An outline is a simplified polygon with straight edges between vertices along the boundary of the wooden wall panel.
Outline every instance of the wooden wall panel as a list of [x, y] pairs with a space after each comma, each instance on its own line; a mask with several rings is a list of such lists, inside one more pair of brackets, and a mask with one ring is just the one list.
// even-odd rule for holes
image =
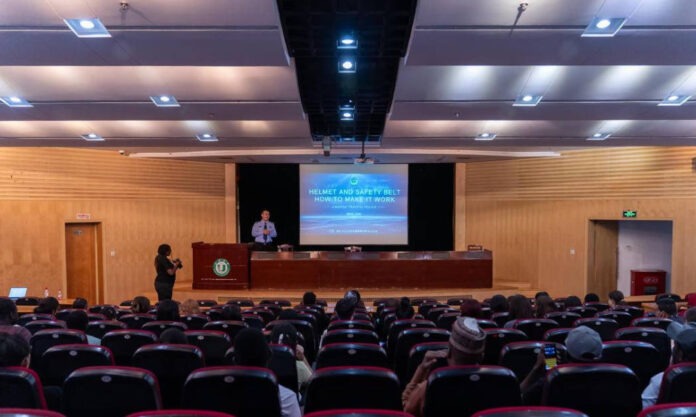
[[[153, 261], [159, 243], [170, 243], [174, 254], [182, 259], [185, 268], [177, 274], [178, 281], [191, 281], [191, 243], [195, 241], [224, 242], [226, 237], [225, 188], [224, 165], [181, 161], [163, 161], [125, 158], [113, 152], [68, 149], [0, 148], [0, 239], [3, 249], [0, 253], [0, 293], [6, 293], [10, 286], [27, 285], [31, 294], [38, 294], [47, 286], [53, 294], [61, 287], [65, 293], [65, 222], [76, 222], [76, 213], [90, 213], [90, 222], [102, 223], [105, 294], [105, 302], [119, 302], [143, 291], [151, 292], [155, 275]], [[227, 217], [236, 224], [235, 214]]]
[[524, 282], [547, 290], [554, 294], [584, 294], [586, 290], [588, 235], [589, 220], [622, 220], [621, 214], [624, 209], [638, 209], [639, 220], [673, 220], [672, 290], [681, 292], [696, 291], [696, 238], [696, 178], [691, 161], [696, 155], [696, 148], [682, 147], [664, 147], [608, 149], [564, 152], [561, 158], [506, 161], [466, 164], [466, 207], [464, 220], [457, 219], [457, 228], [465, 228], [467, 244], [482, 244], [494, 252], [494, 280]]

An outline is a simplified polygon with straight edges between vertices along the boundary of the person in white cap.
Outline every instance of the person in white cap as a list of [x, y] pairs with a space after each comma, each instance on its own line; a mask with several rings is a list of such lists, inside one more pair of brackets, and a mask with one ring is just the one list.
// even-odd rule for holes
[[459, 317], [453, 324], [447, 350], [431, 351], [426, 352], [423, 360], [417, 369], [412, 379], [406, 387], [402, 395], [402, 400], [404, 411], [416, 417], [422, 417], [428, 375], [433, 369], [443, 365], [450, 366], [457, 365], [480, 364], [483, 358], [485, 347], [485, 333], [478, 325], [476, 319], [469, 317]]

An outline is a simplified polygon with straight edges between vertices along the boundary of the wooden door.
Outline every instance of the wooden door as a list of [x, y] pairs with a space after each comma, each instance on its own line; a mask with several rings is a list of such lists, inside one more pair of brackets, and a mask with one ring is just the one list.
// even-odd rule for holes
[[73, 299], [79, 297], [86, 298], [91, 305], [101, 303], [102, 299], [100, 285], [100, 269], [98, 251], [100, 245], [98, 224], [92, 223], [72, 223], [65, 226], [66, 251], [67, 287], [65, 298]]
[[618, 221], [590, 221], [590, 241], [588, 277], [587, 286], [587, 292], [596, 293], [602, 301], [607, 301], [607, 297], [609, 292], [617, 289], [618, 257]]

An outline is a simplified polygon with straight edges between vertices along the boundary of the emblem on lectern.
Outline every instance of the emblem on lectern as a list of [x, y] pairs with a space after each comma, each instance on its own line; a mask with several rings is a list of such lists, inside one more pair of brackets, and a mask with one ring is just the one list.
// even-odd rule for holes
[[229, 261], [223, 258], [219, 258], [214, 261], [212, 267], [214, 274], [220, 277], [225, 277], [230, 273], [231, 267]]

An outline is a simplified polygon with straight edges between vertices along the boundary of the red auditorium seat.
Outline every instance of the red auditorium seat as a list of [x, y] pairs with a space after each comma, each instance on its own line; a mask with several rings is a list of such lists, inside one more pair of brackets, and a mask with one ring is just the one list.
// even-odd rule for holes
[[648, 384], [651, 377], [665, 369], [660, 367], [660, 355], [657, 349], [649, 343], [636, 341], [611, 341], [603, 343], [602, 356], [602, 362], [625, 365], [632, 369], [639, 379], [641, 383], [641, 389], [644, 389]]
[[129, 329], [112, 331], [106, 334], [101, 341], [102, 346], [109, 348], [113, 355], [116, 365], [125, 366], [130, 366], [132, 362], [132, 357], [136, 350], [145, 345], [157, 343], [157, 336], [153, 332], [145, 330]]
[[259, 305], [274, 305], [282, 307], [291, 307], [292, 305], [290, 301], [286, 299], [265, 299], [267, 300], [262, 300]]
[[491, 409], [475, 413], [472, 417], [588, 417], [587, 415], [579, 411], [566, 408], [535, 406], [521, 406], [517, 407], [507, 407]]
[[597, 364], [570, 364], [560, 365], [547, 372], [542, 397], [542, 405], [564, 407], [582, 411], [592, 417], [601, 417], [634, 416], [642, 409], [641, 396], [642, 392], [638, 378], [628, 367], [622, 365], [599, 363]]
[[255, 328], [261, 330], [264, 328], [266, 323], [264, 321], [261, 317], [252, 313], [245, 313], [242, 315], [242, 319], [247, 326], [251, 328]]
[[510, 316], [509, 312], [500, 312], [492, 314], [491, 319], [493, 321], [497, 324], [499, 328], [503, 328], [506, 323], [510, 320]]
[[103, 320], [101, 321], [92, 321], [88, 323], [85, 333], [100, 339], [107, 333], [114, 330], [126, 329], [127, 327], [125, 323], [115, 320]]
[[180, 318], [180, 321], [186, 325], [188, 330], [202, 330], [205, 325], [209, 322], [208, 316], [201, 314], [195, 314], [193, 315], [187, 315]]
[[165, 408], [175, 408], [180, 405], [181, 391], [188, 375], [194, 370], [205, 367], [203, 352], [197, 347], [192, 345], [172, 344], [155, 344], [141, 347], [134, 354], [132, 360], [133, 366], [149, 370], [157, 377], [161, 390], [163, 403]]
[[387, 358], [385, 350], [377, 344], [345, 343], [337, 343], [335, 344], [325, 344], [319, 352], [316, 359], [316, 369], [340, 366], [368, 366], [386, 368], [390, 368]]
[[401, 380], [402, 384], [408, 384], [412, 378], [418, 366], [419, 366], [427, 352], [433, 350], [445, 350], [449, 348], [448, 342], [428, 342], [424, 343], [420, 343], [413, 346], [409, 354], [406, 376]]
[[66, 379], [63, 388], [63, 409], [66, 415], [72, 417], [120, 417], [138, 411], [160, 409], [162, 406], [157, 379], [153, 373], [144, 369], [126, 367], [110, 366], [108, 367], [88, 367], [79, 369], [70, 374]]
[[615, 311], [604, 311], [597, 314], [597, 317], [613, 319], [618, 323], [619, 328], [622, 328], [631, 326], [631, 321], [635, 318], [631, 314], [627, 312], [619, 311], [613, 310]]
[[295, 392], [298, 392], [298, 378], [296, 361], [294, 351], [289, 346], [278, 344], [269, 344], [272, 354], [267, 366], [276, 376], [279, 384]]
[[[500, 356], [499, 365], [503, 366], [513, 371], [513, 372], [521, 383], [533, 368], [541, 351], [546, 343], [537, 341], [523, 341], [506, 344], [502, 349]], [[563, 358], [566, 353], [566, 349], [563, 344], [555, 343], [556, 348]]]
[[197, 300], [198, 305], [201, 307], [212, 307], [218, 305], [217, 301], [209, 299], [200, 299], [202, 300]]
[[217, 366], [225, 364], [225, 357], [226, 353], [232, 346], [232, 341], [229, 335], [225, 332], [213, 330], [188, 330], [184, 332], [190, 345], [196, 346], [200, 348], [204, 355], [205, 362], [207, 366]]
[[65, 344], [87, 344], [87, 339], [85, 333], [77, 330], [57, 329], [49, 329], [39, 331], [33, 335], [30, 341], [31, 349], [31, 357], [30, 364], [32, 369], [41, 369], [41, 358], [44, 352], [53, 346]]
[[498, 366], [487, 366], [471, 365], [469, 366], [452, 366], [440, 368], [432, 371], [428, 379], [423, 410], [424, 417], [452, 417], [452, 411], [456, 410], [457, 415], [469, 416], [475, 412], [495, 407], [514, 406], [521, 404], [519, 383], [513, 372], [506, 368]]
[[217, 321], [212, 321], [208, 323], [203, 326], [203, 330], [209, 330], [220, 331], [224, 332], [229, 336], [231, 341], [234, 342], [234, 338], [236, 337], [237, 333], [243, 329], [249, 327], [243, 321], [227, 320], [221, 320]]
[[631, 324], [632, 327], [653, 327], [660, 328], [666, 330], [668, 326], [672, 323], [672, 320], [667, 318], [649, 317], [640, 317], [642, 318], [637, 318], [632, 321]]
[[301, 335], [304, 340], [305, 355], [311, 364], [316, 358], [317, 346], [317, 342], [313, 326], [309, 323], [303, 320], [276, 320], [271, 322], [266, 326], [266, 330], [272, 331], [273, 327], [279, 323], [286, 322], [292, 324]]
[[182, 396], [182, 407], [186, 408], [219, 411], [229, 413], [239, 417], [280, 417], [281, 413], [278, 397], [278, 385], [275, 375], [269, 369], [254, 367], [227, 366], [203, 368], [193, 371], [186, 380]]
[[43, 393], [43, 389], [41, 381], [38, 375], [32, 370], [22, 367], [2, 367], [0, 370], [0, 407], [10, 407], [29, 408], [46, 409], [46, 402]]
[[33, 334], [34, 334], [41, 330], [52, 329], [65, 329], [67, 324], [63, 321], [55, 320], [37, 320], [33, 321], [30, 321], [23, 326], [28, 330]]
[[407, 378], [409, 355], [413, 347], [419, 343], [434, 342], [447, 342], [450, 336], [450, 332], [443, 329], [426, 329], [416, 328], [414, 329], [407, 329], [402, 331], [397, 338], [393, 361], [394, 365], [394, 369], [401, 382], [401, 386], [405, 387], [408, 382]]
[[338, 329], [328, 331], [324, 336], [322, 340], [322, 344], [343, 343], [364, 343], [379, 344], [379, 339], [376, 333], [372, 330], [352, 329]]
[[[262, 318], [266, 324], [272, 322], [276, 317], [275, 313], [271, 310], [266, 309], [262, 308], [253, 308], [244, 312], [244, 314], [253, 314], [258, 316]], [[221, 318], [214, 318], [213, 311], [211, 310], [209, 315], [211, 320], [221, 320]]]
[[226, 301], [226, 304], [235, 304], [241, 307], [254, 307], [254, 303], [251, 299], [245, 298], [231, 298]]
[[221, 412], [204, 410], [196, 410], [174, 409], [167, 409], [169, 410], [144, 411], [133, 413], [125, 417], [236, 417], [230, 414]]
[[619, 329], [619, 323], [612, 319], [606, 318], [593, 317], [595, 318], [584, 318], [576, 320], [574, 324], [575, 327], [582, 326], [586, 326], [596, 331], [600, 336], [603, 341], [607, 341], [614, 340], [615, 336], [615, 332]]
[[115, 364], [110, 350], [104, 346], [100, 346], [80, 344], [67, 344], [54, 346], [45, 351], [42, 357], [42, 363], [45, 365], [41, 367], [40, 374], [44, 385], [50, 385], [61, 386], [68, 375], [77, 369], [89, 366], [110, 366]]
[[303, 415], [306, 417], [412, 417], [412, 415], [401, 411], [366, 409], [342, 409], [340, 410], [327, 410], [310, 413]]
[[629, 313], [633, 318], [639, 318], [644, 316], [644, 309], [638, 307], [625, 305], [620, 305], [622, 306], [618, 306], [614, 307], [614, 311], [620, 311]]
[[564, 344], [568, 334], [573, 328], [554, 328], [556, 329], [551, 329], [547, 331], [544, 335], [544, 341]]
[[181, 330], [182, 332], [188, 329], [185, 324], [177, 321], [152, 321], [144, 324], [140, 329], [145, 330], [151, 331], [158, 335], [158, 336], [167, 329], [174, 328]]
[[484, 329], [486, 336], [485, 350], [483, 364], [497, 365], [499, 361], [500, 353], [503, 346], [509, 343], [529, 340], [526, 335], [526, 334], [520, 330], [514, 329], [496, 328], [498, 329]]
[[664, 373], [659, 395], [657, 400], [657, 404], [686, 402], [696, 402], [696, 362], [688, 362], [673, 365], [666, 369]]
[[19, 408], [0, 408], [0, 417], [65, 417], [65, 415], [54, 411], [37, 409]]
[[692, 402], [690, 403], [682, 403], [660, 404], [649, 407], [640, 412], [637, 417], [692, 417], [696, 416], [696, 402]]
[[423, 304], [437, 304], [438, 302], [436, 299], [427, 297], [413, 297], [415, 298], [411, 298], [411, 305], [414, 306], [419, 306]]
[[459, 310], [451, 308], [450, 306], [445, 306], [447, 307], [437, 307], [430, 309], [425, 317], [427, 318], [425, 319], [435, 322], [437, 322], [438, 318], [443, 314], [448, 313], [453, 313], [459, 312]]
[[62, 309], [56, 312], [55, 317], [56, 319], [65, 321], [65, 320], [70, 313], [74, 311], [76, 311], [79, 309], [75, 309], [69, 308], [71, 309]]
[[660, 360], [658, 365], [660, 369], [664, 369], [669, 365], [671, 358], [671, 341], [665, 330], [652, 327], [629, 327], [617, 330], [615, 336], [617, 340], [633, 340], [646, 342], [652, 344], [657, 349], [660, 354]]
[[601, 312], [609, 309], [610, 308], [609, 304], [605, 303], [597, 302], [589, 302], [585, 304], [585, 307], [597, 309], [597, 312]]
[[582, 318], [580, 314], [572, 312], [565, 311], [563, 312], [553, 312], [545, 314], [545, 318], [550, 319], [556, 321], [561, 328], [568, 328], [573, 327], [573, 323], [578, 319]]
[[572, 307], [567, 309], [568, 312], [573, 312], [578, 314], [583, 318], [588, 318], [593, 317], [597, 314], [598, 310], [596, 308], [590, 307], [580, 306], [578, 307]]
[[119, 317], [119, 321], [126, 323], [127, 327], [130, 329], [141, 329], [144, 324], [150, 322], [155, 321], [155, 316], [150, 314], [127, 314]]
[[372, 331], [376, 330], [372, 322], [363, 320], [338, 320], [330, 323], [328, 326], [327, 330], [350, 329], [358, 329]]
[[[455, 320], [461, 315], [458, 311], [451, 312], [445, 313], [439, 316], [436, 322], [436, 327], [446, 330], [450, 331]], [[486, 323], [488, 328], [493, 327], [498, 327], [495, 323], [489, 320], [478, 320], [481, 327], [486, 327]]]
[[529, 340], [539, 341], [543, 340], [544, 334], [547, 330], [560, 327], [556, 321], [550, 319], [534, 318], [529, 319], [515, 320], [513, 328], [523, 331], [527, 336]]
[[402, 410], [400, 383], [395, 373], [386, 369], [373, 367], [331, 367], [316, 370], [309, 382], [305, 396], [305, 413], [323, 410], [351, 408], [362, 408]]
[[46, 321], [47, 320], [49, 321], [57, 319], [55, 317], [49, 314], [24, 314], [17, 320], [16, 324], [20, 326], [24, 326], [28, 323], [33, 321], [42, 320]]
[[436, 328], [435, 324], [431, 321], [419, 319], [398, 319], [391, 323], [391, 324], [387, 330], [386, 347], [387, 354], [389, 358], [392, 358], [396, 345], [397, 338], [400, 332], [406, 329], [413, 328]]

